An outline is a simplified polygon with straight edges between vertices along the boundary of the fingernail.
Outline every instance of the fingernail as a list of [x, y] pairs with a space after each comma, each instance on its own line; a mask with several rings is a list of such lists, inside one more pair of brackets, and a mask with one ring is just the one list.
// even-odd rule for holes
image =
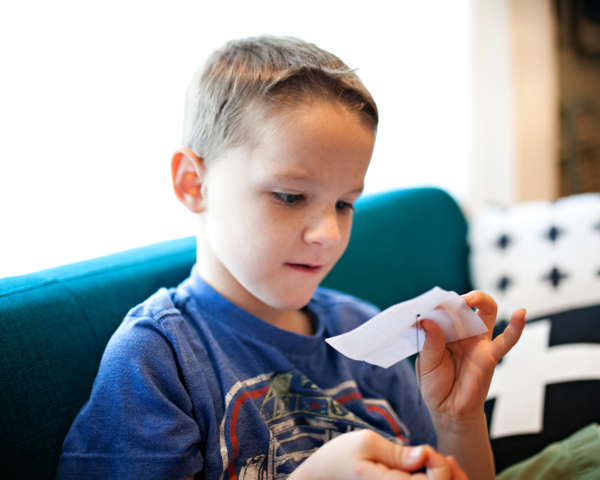
[[466, 300], [471, 300], [473, 296], [473, 292], [470, 292], [461, 296]]
[[422, 446], [418, 446], [410, 449], [408, 457], [414, 459], [422, 457], [421, 456], [423, 451], [423, 447]]

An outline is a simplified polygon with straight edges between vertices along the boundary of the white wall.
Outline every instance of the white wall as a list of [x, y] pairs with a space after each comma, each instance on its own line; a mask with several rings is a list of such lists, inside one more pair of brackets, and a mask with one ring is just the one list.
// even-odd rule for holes
[[516, 200], [515, 172], [516, 134], [514, 126], [515, 106], [512, 101], [515, 87], [513, 80], [513, 61], [511, 45], [511, 17], [509, 9], [509, 0], [474, 0], [473, 5], [473, 41], [472, 120], [472, 149], [470, 160], [468, 206], [470, 210], [477, 210], [490, 204], [509, 205]]
[[467, 168], [469, 148], [469, 90], [470, 0], [373, 2], [308, 0], [293, 3], [268, 0], [216, 2], [183, 0], [170, 2], [128, 1], [81, 2], [62, 0], [33, 2], [4, 2], [0, 8], [0, 132], [0, 277], [21, 274], [165, 240], [193, 234], [191, 218], [170, 192], [169, 162], [172, 151], [179, 146], [184, 92], [193, 72], [210, 51], [231, 38], [263, 33], [297, 35], [335, 53], [358, 71], [378, 103], [382, 120], [374, 158], [367, 179], [367, 192], [424, 184], [442, 186], [460, 200], [467, 196]]
[[557, 52], [554, 11], [551, 0], [477, 0], [472, 3], [473, 26], [472, 97], [472, 151], [470, 155], [468, 209], [472, 211], [492, 204], [506, 206], [518, 202], [534, 200], [554, 200], [558, 194], [558, 152], [559, 122]]

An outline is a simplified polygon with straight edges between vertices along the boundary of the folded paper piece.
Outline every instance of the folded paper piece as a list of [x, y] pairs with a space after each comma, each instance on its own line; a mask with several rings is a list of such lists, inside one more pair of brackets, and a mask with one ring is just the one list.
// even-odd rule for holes
[[430, 319], [436, 322], [444, 332], [446, 343], [477, 335], [489, 331], [482, 321], [458, 294], [435, 287], [433, 289], [413, 299], [392, 306], [350, 332], [326, 339], [326, 342], [346, 356], [355, 360], [361, 360], [386, 368], [422, 350], [425, 338], [424, 331], [419, 324], [417, 333], [417, 320]]

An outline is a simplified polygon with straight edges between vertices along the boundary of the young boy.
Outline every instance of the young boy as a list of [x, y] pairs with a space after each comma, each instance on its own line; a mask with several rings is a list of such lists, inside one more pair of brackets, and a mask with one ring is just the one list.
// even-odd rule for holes
[[[205, 478], [276, 479], [426, 478], [412, 473], [426, 466], [431, 479], [466, 479], [456, 460], [473, 480], [495, 477], [482, 405], [497, 361], [516, 343], [524, 324], [524, 312], [516, 311], [505, 333], [490, 341], [496, 312], [494, 300], [479, 291], [463, 297], [490, 329], [490, 333], [446, 345], [440, 328], [428, 319], [421, 323], [428, 337], [421, 355], [422, 394], [429, 411], [419, 409], [419, 395], [414, 372], [406, 361], [385, 369], [347, 359], [327, 345], [324, 339], [354, 328], [378, 313], [374, 306], [344, 294], [317, 287], [345, 250], [350, 236], [353, 203], [361, 193], [374, 144], [378, 118], [376, 104], [355, 73], [336, 57], [308, 43], [293, 38], [265, 36], [230, 42], [214, 53], [192, 82], [186, 100], [184, 144], [171, 161], [175, 195], [197, 217], [197, 262], [190, 277], [174, 290], [162, 289], [127, 315], [107, 346], [89, 402], [82, 408], [64, 443], [58, 478]], [[441, 456], [431, 447], [407, 447], [437, 443]]]

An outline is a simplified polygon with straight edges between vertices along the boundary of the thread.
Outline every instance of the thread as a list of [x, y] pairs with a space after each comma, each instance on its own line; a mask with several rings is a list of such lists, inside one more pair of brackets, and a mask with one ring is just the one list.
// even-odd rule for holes
[[[423, 437], [424, 431], [424, 419], [422, 411], [422, 403], [423, 401], [421, 393], [421, 379], [420, 350], [416, 360], [416, 368], [418, 387], [418, 392], [419, 396], [418, 403], [418, 408], [420, 420], [420, 431], [421, 437]], [[417, 349], [419, 349], [419, 320], [420, 314], [416, 314], [416, 333]], [[423, 440], [423, 438], [420, 439]]]

